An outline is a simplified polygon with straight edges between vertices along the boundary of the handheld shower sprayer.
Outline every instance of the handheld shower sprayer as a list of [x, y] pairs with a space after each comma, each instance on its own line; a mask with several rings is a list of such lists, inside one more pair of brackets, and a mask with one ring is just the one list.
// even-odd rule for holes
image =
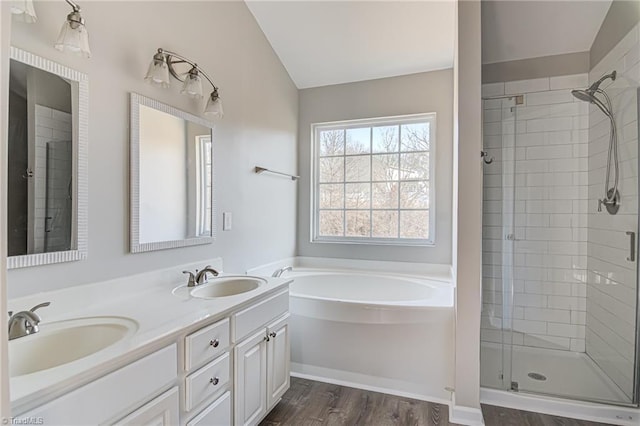
[[[620, 206], [620, 195], [618, 190], [619, 178], [619, 165], [617, 139], [617, 130], [610, 98], [604, 90], [600, 89], [600, 85], [609, 78], [614, 82], [617, 76], [617, 72], [615, 70], [609, 74], [603, 76], [586, 89], [575, 89], [571, 91], [572, 95], [578, 99], [595, 105], [610, 119], [610, 134], [604, 192], [604, 197], [598, 200], [598, 211], [602, 211], [603, 204], [611, 215], [616, 214]], [[614, 169], [614, 185], [610, 187], [611, 164]], [[604, 101], [595, 95], [597, 94], [602, 95]]]

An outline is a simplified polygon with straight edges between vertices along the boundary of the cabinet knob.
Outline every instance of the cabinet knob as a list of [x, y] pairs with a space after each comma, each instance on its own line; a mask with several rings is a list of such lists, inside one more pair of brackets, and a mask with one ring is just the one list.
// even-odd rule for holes
[[264, 337], [264, 341], [265, 341], [269, 342], [270, 340], [269, 336], [268, 335]]
[[217, 377], [210, 379], [210, 383], [215, 386], [216, 385], [219, 383], [219, 378]]
[[272, 332], [270, 334], [269, 332], [269, 336], [272, 338], [275, 338], [277, 336], [276, 332]]
[[215, 347], [213, 348], [217, 348], [219, 345], [219, 341], [218, 339], [214, 339], [209, 342], [210, 346]]

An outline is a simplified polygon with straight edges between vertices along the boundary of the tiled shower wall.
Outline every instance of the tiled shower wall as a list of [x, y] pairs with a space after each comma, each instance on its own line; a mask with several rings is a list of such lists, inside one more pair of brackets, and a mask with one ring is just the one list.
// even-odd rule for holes
[[[72, 130], [72, 114], [35, 104], [35, 124], [36, 136], [35, 145], [34, 184], [35, 220], [33, 253], [48, 251], [70, 250], [71, 233], [71, 205], [70, 190], [72, 171], [72, 154], [71, 150]], [[47, 164], [47, 148], [48, 144], [51, 164]], [[47, 209], [47, 194], [49, 199], [49, 204]]]
[[639, 29], [637, 25], [589, 74], [589, 83], [596, 81], [603, 75], [615, 70], [619, 73], [615, 82], [608, 81], [602, 85], [611, 98], [618, 131], [621, 207], [616, 216], [597, 212], [597, 200], [603, 198], [609, 138], [609, 121], [603, 113], [594, 106], [590, 107], [589, 150], [589, 178], [588, 251], [588, 277], [586, 331], [586, 352], [631, 399], [632, 392], [637, 297], [636, 262], [626, 261], [629, 254], [629, 238], [625, 231], [637, 232], [638, 194], [638, 136], [637, 89], [640, 85], [640, 54]]
[[[587, 86], [587, 74], [483, 85], [483, 97], [523, 94], [522, 104], [514, 108], [515, 100], [485, 100], [484, 105], [484, 148], [495, 162], [484, 166], [483, 281], [483, 311], [481, 339], [486, 342], [503, 342], [501, 333], [503, 308], [511, 310], [509, 297], [504, 307], [502, 290], [503, 264], [513, 264], [513, 318], [511, 326], [512, 344], [584, 352], [585, 342], [587, 241], [588, 153], [588, 104], [575, 100], [569, 90]], [[511, 246], [514, 256], [508, 255]]]

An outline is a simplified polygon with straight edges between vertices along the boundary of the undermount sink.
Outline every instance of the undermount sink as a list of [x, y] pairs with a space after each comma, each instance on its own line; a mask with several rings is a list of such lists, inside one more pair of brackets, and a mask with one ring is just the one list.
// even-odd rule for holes
[[133, 334], [137, 329], [137, 323], [130, 319], [119, 317], [93, 317], [39, 324], [40, 332], [22, 337], [9, 341], [9, 363], [10, 377], [21, 376], [57, 367], [86, 357], [102, 350]]
[[202, 284], [191, 291], [190, 295], [197, 298], [212, 299], [236, 295], [255, 290], [261, 285], [267, 282], [264, 279], [255, 277], [246, 277], [228, 277], [214, 278], [208, 283]]

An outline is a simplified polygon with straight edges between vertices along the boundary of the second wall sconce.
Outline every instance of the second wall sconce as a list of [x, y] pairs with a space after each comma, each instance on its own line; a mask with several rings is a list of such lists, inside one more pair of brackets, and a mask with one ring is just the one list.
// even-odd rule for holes
[[[62, 27], [54, 46], [58, 50], [75, 54], [88, 58], [91, 56], [88, 39], [88, 35], [83, 18], [80, 13], [80, 6], [72, 0], [65, 0], [72, 8], [72, 12], [68, 14], [65, 22]], [[27, 23], [35, 23], [37, 18], [34, 6], [32, 0], [11, 1], [11, 12], [16, 19]]]
[[[218, 88], [207, 74], [194, 62], [176, 53], [159, 48], [153, 58], [144, 80], [151, 84], [166, 88], [170, 87], [170, 75], [183, 83], [181, 93], [191, 97], [199, 99], [203, 98], [203, 93], [201, 75], [210, 83], [213, 89], [207, 100], [203, 112], [206, 115], [216, 118], [223, 118], [223, 112], [222, 104], [218, 92]], [[190, 66], [189, 70], [181, 76], [174, 66], [178, 64], [186, 64]]]

